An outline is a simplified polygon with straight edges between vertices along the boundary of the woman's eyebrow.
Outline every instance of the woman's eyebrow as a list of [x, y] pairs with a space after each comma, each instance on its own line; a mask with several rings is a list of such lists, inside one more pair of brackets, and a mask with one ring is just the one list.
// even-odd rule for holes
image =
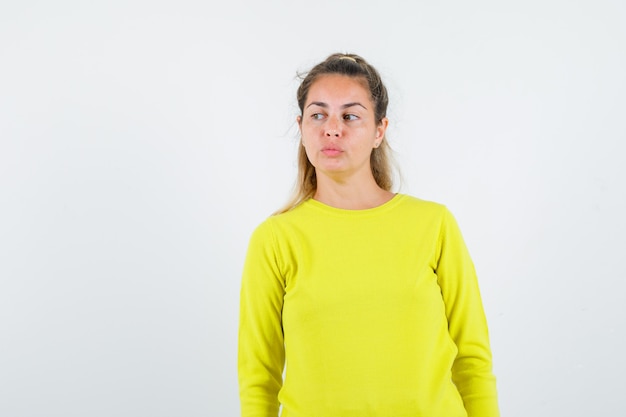
[[349, 103], [342, 105], [342, 108], [346, 108], [355, 106], [359, 106], [366, 110], [368, 109], [365, 106], [359, 102], [353, 102]]
[[[367, 110], [365, 106], [358, 102], [352, 102], [342, 105], [341, 108], [343, 109], [355, 106], [359, 106]], [[327, 103], [321, 102], [311, 102], [306, 108], [310, 107], [315, 105], [320, 107], [325, 108], [329, 107]]]

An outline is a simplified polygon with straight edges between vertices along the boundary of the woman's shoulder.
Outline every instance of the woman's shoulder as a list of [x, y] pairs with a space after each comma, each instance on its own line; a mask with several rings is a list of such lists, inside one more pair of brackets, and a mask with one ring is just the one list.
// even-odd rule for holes
[[286, 211], [272, 214], [262, 220], [257, 226], [254, 232], [258, 234], [274, 233], [277, 228], [280, 229], [284, 225], [297, 221], [301, 218], [306, 210], [302, 209], [306, 202], [300, 204], [297, 206]]
[[412, 210], [418, 210], [422, 212], [428, 212], [442, 214], [448, 212], [447, 206], [441, 203], [429, 200], [424, 199], [414, 196], [407, 194], [398, 194], [399, 200], [399, 205], [405, 209]]

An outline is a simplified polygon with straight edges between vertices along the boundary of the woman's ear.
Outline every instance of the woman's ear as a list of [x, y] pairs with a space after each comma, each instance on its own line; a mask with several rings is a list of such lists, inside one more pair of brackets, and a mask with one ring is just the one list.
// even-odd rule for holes
[[376, 134], [376, 140], [381, 141], [384, 136], [387, 129], [389, 123], [388, 118], [384, 117], [382, 119], [377, 127]]
[[298, 125], [298, 127], [300, 134], [300, 141], [302, 146], [304, 146], [304, 141], [302, 133], [302, 115], [301, 117], [300, 115], [296, 117], [296, 121]]

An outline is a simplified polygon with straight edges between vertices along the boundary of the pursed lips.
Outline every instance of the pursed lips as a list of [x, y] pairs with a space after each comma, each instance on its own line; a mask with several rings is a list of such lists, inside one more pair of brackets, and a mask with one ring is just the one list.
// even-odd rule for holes
[[329, 156], [334, 156], [339, 154], [343, 152], [340, 148], [333, 146], [327, 146], [323, 148], [322, 148], [321, 152], [326, 155]]

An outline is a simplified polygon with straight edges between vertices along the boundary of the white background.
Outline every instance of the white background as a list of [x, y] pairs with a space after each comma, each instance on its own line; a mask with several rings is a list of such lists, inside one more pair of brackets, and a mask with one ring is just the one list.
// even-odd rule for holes
[[395, 149], [404, 180], [400, 191], [446, 204], [458, 219], [476, 263], [489, 322], [503, 417], [626, 416], [625, 383], [626, 174], [623, 145], [626, 135], [626, 3], [621, 0], [441, 1], [236, 1], [220, 3], [205, 1], [1, 1], [0, 18], [0, 413], [1, 417], [46, 416], [238, 416], [236, 355], [239, 279], [248, 238], [253, 228], [285, 201], [295, 175], [297, 75], [335, 51], [360, 53], [381, 71], [391, 95], [389, 140]]

